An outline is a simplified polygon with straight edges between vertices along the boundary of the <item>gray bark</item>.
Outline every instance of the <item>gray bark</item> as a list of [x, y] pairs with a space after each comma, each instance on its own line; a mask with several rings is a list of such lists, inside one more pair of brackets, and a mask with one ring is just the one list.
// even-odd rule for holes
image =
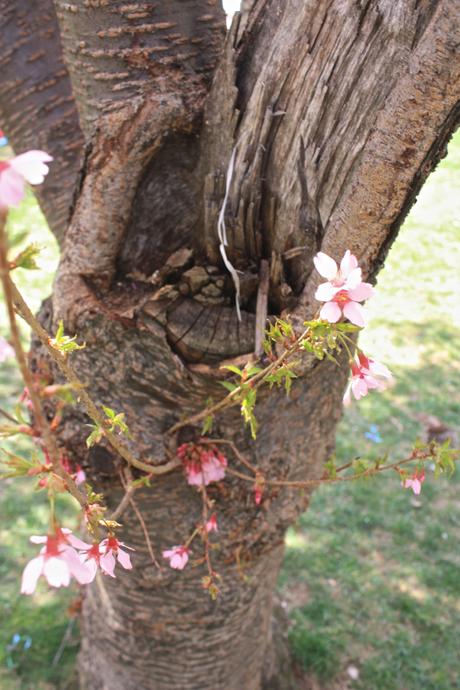
[[0, 116], [1, 126], [8, 136], [16, 154], [32, 149], [41, 149], [50, 153], [55, 159], [45, 182], [37, 191], [38, 199], [51, 229], [60, 243], [62, 243], [71, 212], [74, 190], [83, 154], [83, 139], [67, 70], [63, 60], [59, 30], [52, 0], [42, 0], [35, 2], [28, 0], [0, 0], [0, 65], [2, 76], [0, 83]]

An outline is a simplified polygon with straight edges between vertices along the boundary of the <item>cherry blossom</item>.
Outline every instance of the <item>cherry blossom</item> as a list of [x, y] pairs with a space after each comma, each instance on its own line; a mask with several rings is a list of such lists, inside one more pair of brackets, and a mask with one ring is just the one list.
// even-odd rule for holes
[[99, 566], [102, 572], [114, 578], [116, 577], [114, 571], [117, 560], [124, 569], [132, 569], [131, 559], [129, 555], [124, 549], [134, 550], [118, 540], [114, 535], [104, 539], [99, 543], [96, 542], [92, 544], [86, 543], [79, 540], [79, 554], [82, 561], [88, 567], [92, 574], [92, 580], [95, 576]]
[[211, 445], [206, 446], [199, 444], [190, 443], [183, 444], [176, 450], [183, 463], [188, 484], [194, 486], [201, 486], [210, 484], [212, 482], [221, 481], [225, 476], [225, 469], [227, 465], [227, 460], [223, 454], [218, 451], [216, 447]]
[[403, 480], [402, 485], [405, 488], [411, 488], [415, 495], [419, 495], [421, 492], [422, 485], [425, 480], [425, 472], [423, 468], [422, 469], [418, 469], [409, 477]]
[[11, 346], [4, 338], [0, 336], [0, 362], [2, 362], [9, 358], [14, 357], [15, 353], [14, 354], [14, 350]]
[[359, 303], [373, 295], [374, 289], [370, 284], [362, 281], [361, 270], [358, 266], [357, 258], [347, 250], [341, 261], [339, 268], [334, 260], [323, 252], [319, 252], [314, 258], [315, 267], [322, 276], [328, 279], [328, 282], [319, 285], [315, 294], [316, 299], [325, 303], [320, 311], [320, 318], [333, 323], [338, 322], [342, 315], [352, 323], [361, 327], [365, 325], [364, 311]]
[[67, 457], [63, 456], [61, 459], [61, 464], [64, 469], [73, 479], [78, 486], [82, 484], [86, 481], [86, 473], [78, 463], [75, 467], [75, 471], [73, 471], [69, 460]]
[[257, 474], [255, 480], [253, 488], [254, 492], [254, 498], [256, 505], [260, 505], [262, 500], [265, 487], [265, 479], [262, 474]]
[[350, 363], [352, 378], [346, 389], [343, 401], [345, 405], [349, 405], [351, 401], [351, 391], [357, 401], [366, 395], [370, 389], [384, 390], [386, 382], [390, 382], [393, 378], [391, 373], [386, 366], [366, 356], [363, 352], [359, 351], [357, 359]]
[[29, 539], [35, 544], [44, 544], [38, 556], [30, 561], [25, 567], [22, 578], [21, 592], [25, 594], [32, 594], [35, 590], [39, 578], [42, 574], [50, 585], [54, 587], [68, 586], [72, 576], [81, 584], [88, 584], [94, 577], [91, 570], [82, 562], [76, 550], [84, 542], [73, 536], [70, 530], [57, 528], [54, 534], [43, 536], [33, 536]]
[[45, 177], [49, 170], [46, 164], [54, 159], [48, 153], [38, 150], [31, 150], [17, 156], [8, 160], [0, 161], [0, 207], [17, 206], [24, 196], [24, 186], [25, 182], [35, 185], [43, 183]]
[[208, 532], [216, 532], [218, 531], [217, 518], [216, 514], [212, 514], [211, 516], [206, 523], [205, 528], [207, 533]]
[[171, 568], [179, 570], [183, 570], [187, 563], [189, 559], [189, 553], [190, 551], [188, 547], [181, 545], [177, 546], [173, 546], [170, 550], [164, 550], [162, 553], [163, 558], [168, 559]]
[[102, 570], [113, 577], [115, 577], [114, 572], [116, 561], [125, 569], [132, 569], [132, 566], [130, 556], [124, 549], [134, 550], [118, 540], [115, 536], [110, 536], [101, 542], [99, 546], [101, 551], [100, 564]]

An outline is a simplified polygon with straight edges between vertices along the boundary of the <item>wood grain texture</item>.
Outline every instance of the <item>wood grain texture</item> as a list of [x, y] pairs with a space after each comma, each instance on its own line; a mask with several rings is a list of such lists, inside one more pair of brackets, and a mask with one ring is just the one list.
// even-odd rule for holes
[[[216, 75], [207, 110], [203, 152], [208, 197], [213, 197], [234, 146], [238, 148], [227, 217], [231, 257], [240, 268], [261, 255], [282, 265], [271, 285], [271, 296], [283, 308], [276, 296], [276, 282], [287, 282], [298, 296], [312, 270], [311, 259], [325, 230], [324, 249], [339, 257], [348, 246], [362, 259], [369, 273], [392, 227], [401, 223], [399, 212], [409, 197], [413, 203], [416, 178], [422, 181], [435, 164], [440, 151], [458, 122], [459, 74], [458, 44], [460, 27], [458, 4], [449, 0], [419, 3], [414, 0], [315, 2], [261, 0], [252, 4], [243, 21], [235, 20], [223, 60]], [[215, 212], [204, 217], [206, 250], [209, 257], [216, 256]], [[282, 256], [295, 246], [305, 247], [304, 253], [288, 262]]]

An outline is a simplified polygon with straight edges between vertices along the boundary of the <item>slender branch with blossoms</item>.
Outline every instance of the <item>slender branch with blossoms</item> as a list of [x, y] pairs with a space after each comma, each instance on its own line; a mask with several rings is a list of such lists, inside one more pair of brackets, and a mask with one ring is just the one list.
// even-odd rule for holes
[[[24, 570], [21, 591], [32, 594], [41, 575], [54, 587], [67, 586], [73, 577], [79, 584], [90, 584], [98, 572], [114, 578], [116, 563], [127, 571], [132, 568], [130, 548], [117, 538], [118, 518], [130, 504], [142, 527], [152, 563], [159, 568], [145, 523], [133, 497], [139, 487], [149, 487], [150, 478], [182, 468], [186, 483], [201, 495], [201, 519], [185, 542], [163, 550], [162, 555], [172, 569], [183, 570], [189, 561], [194, 540], [202, 541], [202, 556], [192, 560], [194, 566], [205, 565], [207, 573], [202, 579], [203, 588], [214, 598], [218, 595], [220, 576], [213, 567], [211, 555], [216, 545], [211, 542], [211, 535], [218, 532], [218, 516], [207, 486], [223, 482], [228, 475], [251, 484], [255, 506], [260, 506], [271, 490], [313, 488], [321, 484], [356, 480], [391, 470], [397, 471], [402, 486], [418, 495], [425, 480], [425, 462], [434, 461], [436, 474], [453, 472], [458, 453], [445, 445], [416, 445], [408, 458], [390, 463], [383, 459], [368, 461], [357, 459], [336, 468], [333, 457], [326, 463], [323, 475], [317, 479], [297, 480], [268, 476], [252, 464], [230, 440], [209, 437], [216, 416], [237, 404], [254, 440], [257, 436], [258, 424], [255, 412], [260, 387], [283, 387], [288, 394], [295, 379], [299, 357], [307, 355], [320, 360], [327, 359], [339, 365], [337, 356], [345, 351], [352, 376], [344, 395], [344, 404], [350, 404], [352, 394], [357, 401], [373, 390], [383, 390], [392, 379], [391, 372], [362, 351], [355, 342], [356, 334], [367, 324], [362, 302], [374, 295], [374, 288], [363, 280], [357, 258], [347, 249], [339, 265], [321, 251], [313, 258], [316, 271], [327, 280], [318, 286], [314, 297], [323, 304], [317, 317], [305, 322], [303, 331], [298, 335], [288, 320], [276, 319], [268, 324], [262, 362], [251, 358], [243, 369], [228, 364], [222, 368], [237, 378], [220, 382], [228, 391], [222, 399], [175, 423], [165, 433], [165, 458], [144, 460], [136, 456], [121, 436], [131, 437], [124, 415], [105, 406], [99, 407], [70, 362], [71, 353], [84, 347], [65, 334], [62, 322], [53, 337], [46, 331], [33, 314], [10, 275], [18, 267], [33, 268], [36, 248], [30, 246], [9, 262], [6, 223], [9, 206], [17, 206], [23, 198], [25, 183], [40, 184], [46, 175], [51, 157], [43, 151], [31, 151], [6, 161], [0, 161], [0, 275], [10, 324], [11, 344], [0, 337], [0, 361], [15, 354], [24, 382], [23, 401], [34, 417], [31, 423], [0, 410], [9, 423], [0, 425], [0, 436], [10, 436], [20, 433], [31, 436], [45, 460], [22, 458], [11, 453], [6, 453], [7, 476], [39, 477], [38, 487], [47, 489], [50, 503], [50, 527], [48, 535], [31, 537], [31, 542], [42, 545], [39, 555], [30, 561]], [[75, 395], [93, 422], [87, 447], [106, 440], [125, 463], [120, 469], [120, 478], [125, 494], [120, 504], [109, 518], [101, 496], [93, 491], [79, 465], [74, 469], [60, 451], [55, 436], [69, 392]], [[21, 343], [15, 312], [26, 321], [59, 369], [67, 383], [60, 385], [42, 385], [30, 372]], [[66, 490], [79, 502], [92, 542], [85, 542], [60, 525], [55, 513], [55, 494]], [[65, 396], [57, 405], [53, 420], [49, 421], [43, 409], [43, 401], [57, 395]], [[178, 433], [183, 427], [200, 427], [194, 441], [177, 445]], [[131, 467], [146, 474], [134, 480]], [[411, 473], [406, 467], [415, 464]]]

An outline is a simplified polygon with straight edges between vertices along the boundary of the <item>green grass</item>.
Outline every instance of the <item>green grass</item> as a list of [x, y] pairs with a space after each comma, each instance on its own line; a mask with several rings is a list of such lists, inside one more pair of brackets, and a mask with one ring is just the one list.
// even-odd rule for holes
[[[0, 485], [0, 686], [1, 690], [45, 690], [70, 687], [78, 641], [75, 633], [71, 636], [58, 665], [53, 667], [52, 662], [69, 624], [68, 608], [78, 595], [75, 589], [50, 591], [41, 583], [34, 598], [19, 594], [20, 575], [25, 565], [37, 550], [29, 543], [29, 535], [46, 533], [48, 520], [48, 506], [45, 494], [33, 492], [30, 480], [5, 480]], [[9, 221], [9, 231], [14, 243], [13, 255], [32, 241], [44, 245], [38, 261], [40, 271], [17, 270], [15, 277], [20, 287], [25, 290], [30, 304], [36, 310], [51, 290], [52, 277], [57, 263], [57, 247], [36, 204], [34, 197], [30, 193], [19, 209], [12, 211]], [[15, 406], [22, 389], [21, 384], [14, 362], [6, 361], [0, 365], [0, 408], [8, 410]], [[70, 500], [62, 498], [58, 510], [67, 517], [66, 524], [75, 521], [75, 511]], [[22, 439], [12, 444], [3, 439], [2, 447], [25, 451], [30, 449], [28, 442]], [[0, 305], [0, 334], [7, 335], [5, 311], [3, 301]], [[22, 638], [14, 649], [7, 649], [16, 633]], [[30, 636], [32, 643], [29, 649], [23, 649], [25, 638]], [[28, 330], [23, 328], [24, 343], [28, 342]]]
[[[460, 690], [458, 652], [460, 633], [460, 576], [459, 565], [460, 509], [457, 479], [436, 481], [430, 473], [418, 500], [401, 488], [396, 475], [365, 482], [323, 487], [315, 493], [310, 510], [288, 534], [286, 557], [279, 584], [291, 617], [290, 639], [295, 658], [308, 674], [316, 675], [325, 689], [351, 688], [358, 690]], [[460, 133], [449, 146], [449, 155], [430, 178], [392, 250], [379, 279], [377, 294], [369, 304], [370, 324], [361, 338], [362, 347], [393, 370], [397, 384], [383, 394], [373, 394], [348, 409], [339, 428], [337, 452], [340, 461], [359, 455], [373, 458], [387, 448], [392, 458], [402, 457], [422, 430], [418, 414], [432, 413], [457, 430], [460, 416], [460, 365], [457, 353], [460, 331], [460, 311], [458, 304], [460, 253], [460, 195], [454, 185], [460, 173]], [[68, 626], [67, 609], [77, 591], [48, 591], [42, 583], [33, 599], [19, 595], [20, 572], [32, 553], [27, 536], [46, 530], [47, 512], [44, 497], [31, 492], [28, 482], [7, 481], [0, 484], [0, 687], [4, 690], [40, 690], [69, 687], [77, 645], [75, 632], [56, 669], [50, 665]], [[30, 229], [34, 239], [47, 245], [42, 271], [17, 273], [35, 308], [48, 293], [58, 253], [31, 196], [12, 218], [11, 229], [15, 236], [23, 229]], [[15, 368], [9, 362], [0, 366], [0, 406], [7, 407], [16, 399], [21, 389]], [[7, 653], [6, 648], [15, 633], [33, 638], [30, 650]], [[372, 423], [377, 425], [384, 443], [374, 444], [363, 436]], [[348, 679], [346, 669], [351, 664], [359, 669], [359, 680]], [[72, 525], [73, 508], [68, 500], [61, 507], [68, 515], [66, 523]], [[4, 315], [0, 312], [0, 332], [4, 332]]]
[[[288, 534], [286, 557], [279, 586], [288, 603], [291, 620], [290, 639], [295, 657], [307, 673], [316, 675], [326, 688], [346, 687], [361, 690], [453, 690], [460, 687], [458, 645], [460, 637], [460, 513], [458, 478], [435, 480], [430, 472], [418, 500], [400, 487], [397, 474], [368, 481], [322, 488], [315, 493], [309, 511]], [[386, 363], [397, 377], [394, 387], [382, 394], [372, 394], [347, 410], [339, 427], [337, 443], [338, 462], [357, 456], [375, 457], [388, 449], [391, 458], [403, 457], [415, 438], [424, 434], [418, 414], [431, 413], [459, 431], [460, 407], [460, 361], [457, 347], [460, 340], [459, 274], [460, 258], [460, 132], [450, 144], [448, 157], [429, 179], [400, 234], [379, 277], [376, 296], [367, 304], [370, 324], [361, 337], [362, 348]], [[364, 436], [372, 423], [377, 425], [383, 444], [373, 443]], [[359, 669], [359, 679], [352, 681], [346, 673], [350, 664]]]

